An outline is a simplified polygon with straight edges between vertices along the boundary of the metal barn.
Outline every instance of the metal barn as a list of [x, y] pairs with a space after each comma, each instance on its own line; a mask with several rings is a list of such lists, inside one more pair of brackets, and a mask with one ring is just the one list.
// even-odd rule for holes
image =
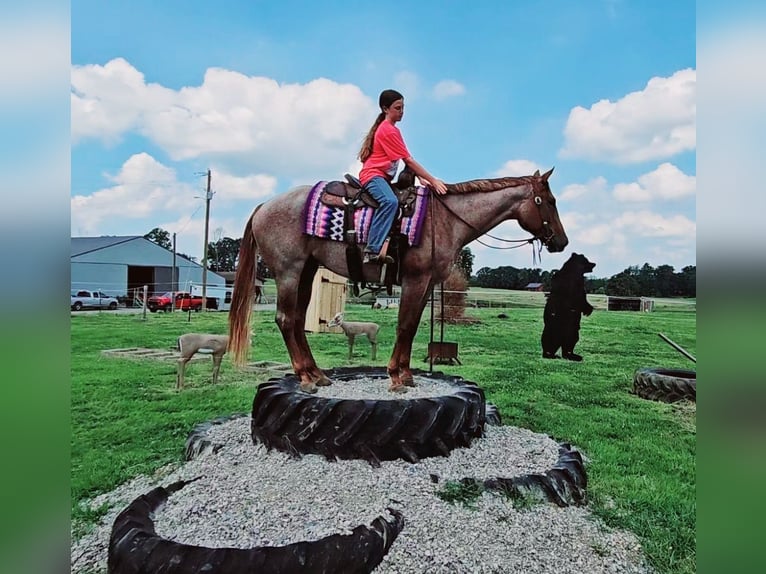
[[[72, 237], [70, 262], [71, 268], [71, 289], [99, 290], [109, 295], [122, 298], [132, 298], [133, 292], [147, 286], [149, 295], [173, 291], [188, 291], [191, 284], [202, 284], [202, 265], [177, 254], [175, 260], [175, 273], [173, 273], [173, 253], [142, 236], [101, 236], [99, 237]], [[225, 279], [208, 269], [207, 276], [207, 285], [225, 287]]]

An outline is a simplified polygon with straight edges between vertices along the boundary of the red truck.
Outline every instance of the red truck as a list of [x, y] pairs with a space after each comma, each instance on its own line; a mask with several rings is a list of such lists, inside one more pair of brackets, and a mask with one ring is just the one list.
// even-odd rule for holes
[[[194, 311], [198, 311], [202, 309], [203, 300], [202, 297], [194, 296], [187, 292], [175, 292], [175, 309], [186, 311], [190, 309]], [[166, 311], [172, 311], [172, 293], [167, 292], [161, 295], [154, 295], [147, 300], [147, 308], [153, 313], [159, 310]]]

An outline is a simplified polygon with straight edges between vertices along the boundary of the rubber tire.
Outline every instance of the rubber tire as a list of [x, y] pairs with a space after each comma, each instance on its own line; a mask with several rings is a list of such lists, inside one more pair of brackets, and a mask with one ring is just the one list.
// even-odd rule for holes
[[110, 311], [111, 310], [115, 310], [118, 308], [118, 304], [114, 302], [111, 302], [108, 307]]
[[82, 310], [83, 306], [81, 302], [79, 301], [77, 301], [72, 307], [74, 311], [78, 311]]
[[108, 574], [153, 574], [160, 572], [179, 574], [197, 574], [213, 572], [275, 574], [306, 572], [321, 574], [334, 574], [340, 572], [372, 572], [383, 559], [403, 527], [404, 520], [400, 512], [389, 508], [390, 517], [379, 516], [368, 526], [359, 525], [349, 534], [335, 534], [313, 541], [302, 541], [283, 546], [266, 546], [247, 549], [231, 548], [211, 548], [184, 544], [163, 538], [156, 533], [152, 514], [164, 504], [170, 495], [192, 481], [178, 481], [166, 487], [158, 487], [137, 498], [117, 516], [113, 524], [109, 542], [107, 568]]
[[696, 371], [680, 369], [652, 368], [644, 368], [636, 371], [634, 375], [633, 388], [633, 393], [645, 399], [671, 403], [683, 400], [688, 400], [696, 402]]
[[[470, 446], [472, 440], [483, 435], [485, 420], [485, 399], [483, 390], [475, 383], [444, 374], [413, 370], [414, 374], [444, 381], [458, 389], [455, 394], [419, 399], [396, 398], [389, 400], [323, 398], [300, 391], [298, 378], [294, 375], [273, 379], [259, 385], [253, 402], [251, 428], [252, 441], [297, 456], [304, 454], [320, 454], [329, 459], [364, 459], [376, 467], [380, 461], [402, 459], [415, 464], [422, 458], [449, 455], [454, 448]], [[335, 380], [357, 379], [361, 376], [381, 379], [380, 384], [388, 384], [388, 376], [384, 367], [348, 367], [325, 371], [328, 377]]]

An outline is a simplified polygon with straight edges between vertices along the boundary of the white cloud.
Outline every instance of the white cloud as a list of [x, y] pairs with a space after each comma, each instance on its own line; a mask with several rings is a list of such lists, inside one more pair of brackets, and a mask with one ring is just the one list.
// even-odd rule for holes
[[603, 176], [599, 176], [590, 180], [584, 184], [571, 184], [566, 186], [563, 190], [560, 197], [563, 200], [567, 201], [591, 195], [605, 190], [607, 182]]
[[125, 60], [117, 58], [104, 65], [73, 66], [72, 71], [72, 136], [75, 143], [85, 138], [98, 138], [105, 142], [115, 142], [127, 132], [137, 132], [161, 147], [174, 161], [213, 156], [237, 167], [238, 171], [257, 169], [278, 174], [290, 173], [298, 175], [319, 169], [340, 170], [357, 151], [357, 147], [376, 114], [378, 107], [355, 86], [320, 78], [304, 84], [280, 84], [270, 78], [249, 76], [219, 68], [208, 69], [200, 86], [190, 86], [175, 90], [146, 82], [143, 75]]
[[696, 69], [683, 69], [666, 78], [656, 77], [649, 80], [644, 90], [630, 93], [617, 101], [602, 100], [594, 104], [588, 109], [578, 106], [571, 110], [564, 130], [565, 144], [559, 153], [563, 158], [580, 158], [622, 164], [668, 158], [684, 151], [694, 150], [696, 146]]
[[211, 179], [211, 189], [216, 192], [215, 199], [223, 201], [248, 200], [254, 201], [268, 196], [274, 193], [277, 183], [277, 179], [271, 175], [257, 174], [241, 177], [234, 176], [226, 173], [219, 170], [213, 169]]
[[576, 236], [578, 243], [583, 243], [589, 245], [600, 245], [610, 243], [614, 234], [614, 229], [610, 225], [601, 223], [603, 224], [594, 225], [581, 230]]
[[[140, 153], [132, 156], [125, 162], [118, 173], [108, 178], [115, 184], [88, 195], [76, 195], [71, 198], [71, 223], [73, 232], [79, 235], [113, 234], [128, 221], [143, 220], [141, 225], [146, 226], [145, 222], [160, 217], [171, 217], [175, 214], [181, 214], [181, 221], [185, 216], [187, 224], [190, 216], [198, 211], [203, 202], [205, 184], [201, 179], [197, 186], [179, 181], [174, 170], [162, 164], [147, 153]], [[258, 198], [263, 198], [273, 193], [276, 186], [275, 178], [263, 174], [239, 177], [213, 170], [212, 189], [217, 192], [213, 200], [216, 205], [229, 203], [238, 200], [248, 200], [253, 205]], [[167, 227], [167, 231], [176, 232], [179, 228]], [[145, 233], [158, 224], [151, 224], [149, 228], [140, 233]]]
[[529, 160], [523, 159], [519, 159], [515, 160], [510, 160], [504, 163], [501, 168], [492, 173], [492, 177], [516, 177], [530, 175], [540, 169], [539, 165]]
[[433, 89], [433, 95], [435, 99], [440, 101], [452, 97], [459, 96], [465, 94], [466, 90], [464, 86], [455, 80], [442, 80], [435, 85]]
[[624, 249], [629, 242], [640, 241], [649, 238], [660, 238], [667, 244], [687, 246], [696, 239], [696, 223], [681, 215], [666, 216], [648, 211], [627, 211], [606, 222], [602, 215], [597, 220], [594, 216], [571, 212], [561, 215], [562, 224], [570, 237], [572, 245], [584, 244], [592, 246], [600, 246], [613, 247], [618, 250]]
[[614, 224], [617, 228], [629, 230], [642, 237], [673, 237], [692, 240], [696, 237], [696, 223], [681, 215], [677, 215], [668, 217], [644, 210], [636, 212], [625, 212], [615, 220]]
[[637, 182], [616, 184], [612, 193], [618, 201], [635, 202], [649, 201], [653, 199], [666, 200], [673, 200], [694, 195], [696, 191], [696, 176], [690, 176], [685, 174], [672, 163], [663, 163], [655, 170], [639, 177]]

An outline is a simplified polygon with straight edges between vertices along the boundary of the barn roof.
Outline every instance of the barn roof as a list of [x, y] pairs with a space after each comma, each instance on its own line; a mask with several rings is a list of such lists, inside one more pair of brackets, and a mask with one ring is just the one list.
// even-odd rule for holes
[[[106, 236], [84, 237], [71, 237], [71, 251], [70, 258], [78, 257], [85, 254], [90, 253], [132, 241], [141, 240], [148, 242], [160, 249], [162, 249], [171, 253], [171, 251], [155, 243], [143, 236], [139, 235], [131, 235], [129, 236]], [[200, 268], [201, 264], [188, 258], [181, 254], [177, 254], [178, 258]]]
[[71, 237], [71, 257], [75, 257], [87, 253], [95, 251], [144, 237], [136, 234], [131, 236], [108, 236], [86, 237]]
[[535, 282], [531, 282], [527, 284], [525, 288], [538, 288], [542, 286], [543, 284], [544, 283]]

